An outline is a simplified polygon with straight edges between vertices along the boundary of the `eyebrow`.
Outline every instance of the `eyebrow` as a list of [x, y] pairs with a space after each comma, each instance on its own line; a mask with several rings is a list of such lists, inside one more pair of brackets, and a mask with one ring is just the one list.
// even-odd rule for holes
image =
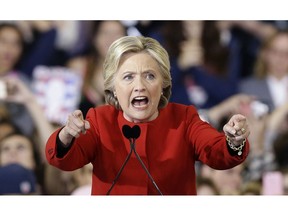
[[[141, 73], [141, 74], [146, 73], [144, 74], [148, 73], [152, 73], [150, 72], [155, 73], [156, 73], [155, 70], [151, 69], [148, 69], [144, 71], [139, 72]], [[132, 74], [130, 73], [134, 74], [138, 73], [138, 72], [132, 71], [127, 71], [123, 72], [123, 75], [126, 74]]]

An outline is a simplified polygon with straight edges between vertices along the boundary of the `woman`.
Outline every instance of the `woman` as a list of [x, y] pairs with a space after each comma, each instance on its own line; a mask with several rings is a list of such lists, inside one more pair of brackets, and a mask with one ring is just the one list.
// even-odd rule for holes
[[[196, 194], [195, 172], [194, 167], [195, 161], [199, 160], [215, 169], [229, 169], [243, 162], [247, 156], [249, 149], [249, 144], [246, 139], [250, 132], [245, 117], [241, 115], [234, 115], [224, 127], [225, 134], [220, 133], [207, 123], [201, 121], [194, 107], [171, 103], [168, 103], [171, 92], [171, 82], [169, 56], [164, 48], [155, 40], [151, 38], [126, 36], [115, 41], [110, 47], [104, 63], [104, 77], [105, 95], [108, 105], [90, 109], [84, 121], [82, 111], [76, 110], [68, 117], [67, 124], [53, 133], [48, 140], [46, 146], [46, 157], [49, 163], [63, 170], [75, 170], [91, 162], [93, 166], [92, 195], [109, 194], [163, 194], [167, 195], [178, 194]], [[129, 159], [127, 155], [131, 147], [134, 153]], [[125, 128], [133, 127], [130, 131]], [[125, 158], [129, 161], [124, 163]]]
[[22, 34], [22, 33], [18, 28], [18, 27], [12, 24], [7, 23], [4, 23], [0, 24], [0, 76], [3, 76], [14, 72], [15, 68], [16, 68], [22, 53], [24, 44], [24, 40]]
[[255, 75], [244, 80], [240, 83], [239, 87], [239, 91], [242, 93], [253, 95], [257, 97], [257, 99], [269, 106], [269, 110], [272, 111], [276, 108], [284, 105], [287, 101], [288, 95], [287, 91], [288, 85], [288, 31], [278, 31], [266, 39], [263, 43], [255, 64]]
[[[16, 77], [22, 80], [28, 86], [30, 85], [30, 81], [19, 69], [18, 65], [23, 53], [24, 41], [22, 33], [17, 25], [6, 23], [2, 23], [0, 26], [0, 81], [2, 82], [4, 78], [11, 77]], [[0, 103], [0, 107], [4, 106], [3, 107], [8, 110], [11, 117], [11, 121], [16, 125], [23, 134], [30, 136], [33, 134], [34, 126], [31, 117], [23, 106], [16, 103], [11, 103], [4, 98], [1, 98], [1, 102], [5, 103]], [[7, 91], [12, 91], [14, 90], [7, 87]]]
[[[13, 192], [14, 190], [12, 185], [16, 185], [17, 175], [19, 175], [26, 170], [26, 172], [30, 172], [35, 178], [37, 184], [37, 188], [31, 188], [26, 192], [32, 192], [38, 194], [42, 194], [42, 175], [41, 171], [42, 167], [40, 156], [37, 147], [32, 140], [28, 137], [16, 131], [14, 131], [4, 137], [0, 140], [0, 168], [4, 170], [5, 169], [9, 170], [10, 168], [6, 166], [11, 166], [11, 169], [15, 169], [14, 172], [14, 177], [12, 174], [8, 176], [10, 183], [10, 187], [4, 190], [3, 185], [0, 189], [6, 191], [6, 193]], [[17, 166], [18, 168], [13, 168], [13, 166]], [[26, 190], [23, 190], [24, 195]]]
[[5, 136], [1, 141], [0, 144], [0, 166], [2, 166], [13, 163], [17, 163], [28, 169], [35, 170], [37, 163], [39, 166], [40, 161], [39, 154], [31, 140], [27, 137], [19, 133], [15, 132]]

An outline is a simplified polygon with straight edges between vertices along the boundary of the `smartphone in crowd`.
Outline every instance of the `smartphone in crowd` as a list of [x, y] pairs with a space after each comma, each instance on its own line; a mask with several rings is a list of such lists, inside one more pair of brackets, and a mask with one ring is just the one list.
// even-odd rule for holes
[[262, 194], [265, 195], [284, 195], [284, 177], [282, 173], [278, 171], [271, 171], [263, 174], [262, 185]]

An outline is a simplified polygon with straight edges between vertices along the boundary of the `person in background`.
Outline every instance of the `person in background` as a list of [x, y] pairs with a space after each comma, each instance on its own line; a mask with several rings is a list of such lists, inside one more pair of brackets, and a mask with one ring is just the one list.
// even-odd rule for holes
[[[275, 132], [281, 130], [280, 126], [276, 127], [277, 121], [284, 117], [279, 112], [278, 114], [274, 113], [269, 114], [267, 106], [256, 101], [256, 97], [246, 94], [237, 94], [230, 97], [217, 105], [214, 106], [209, 109], [199, 109], [198, 111], [201, 118], [213, 125], [216, 129], [220, 130], [230, 116], [236, 113], [240, 113], [246, 117], [251, 127], [249, 139], [253, 146], [251, 146], [249, 155], [245, 162], [242, 174], [243, 182], [260, 181], [262, 177], [263, 172], [274, 169], [275, 167], [273, 151], [271, 147], [272, 139], [276, 136]], [[283, 108], [281, 112], [284, 112]], [[200, 166], [202, 164], [196, 164]]]
[[[37, 188], [35, 191], [40, 194], [42, 193], [42, 176], [41, 169], [42, 171], [42, 166], [39, 149], [37, 148], [38, 146], [34, 143], [32, 139], [20, 133], [14, 132], [8, 134], [0, 140], [0, 168], [13, 164], [17, 164], [26, 169], [31, 171], [35, 177], [37, 184]], [[20, 172], [22, 172], [21, 169], [16, 169]], [[11, 183], [14, 180], [14, 179], [11, 179]], [[12, 178], [12, 174], [11, 177]]]
[[200, 109], [209, 108], [221, 102], [232, 95], [237, 93], [237, 84], [239, 72], [237, 62], [232, 53], [234, 48], [223, 36], [225, 32], [229, 31], [229, 26], [226, 27], [225, 22], [217, 21], [197, 21], [185, 20], [183, 21], [168, 21], [163, 24], [160, 34], [162, 37], [162, 44], [170, 54], [171, 62], [171, 66], [172, 82], [174, 90], [171, 97], [171, 101], [188, 105], [192, 104]]
[[9, 74], [17, 74], [18, 76], [22, 76], [22, 74], [17, 71], [17, 67], [24, 48], [24, 39], [22, 33], [18, 27], [16, 25], [8, 23], [1, 23], [0, 26], [0, 75], [1, 77]]
[[72, 57], [67, 64], [68, 67], [82, 74], [84, 79], [82, 97], [80, 103], [79, 108], [85, 116], [89, 109], [89, 108], [104, 104], [105, 102], [104, 96], [103, 75], [103, 65], [104, 59], [107, 53], [108, 49], [112, 42], [121, 37], [126, 35], [126, 29], [124, 25], [119, 21], [107, 20], [109, 21], [94, 21], [92, 36], [90, 44], [90, 48], [86, 55]]
[[239, 73], [241, 79], [246, 78], [252, 75], [255, 62], [262, 42], [266, 40], [269, 36], [277, 31], [277, 29], [284, 29], [278, 25], [274, 22], [259, 20], [224, 20], [229, 27], [229, 34], [226, 35], [231, 41], [235, 49], [233, 54], [237, 59], [238, 63], [237, 65]]
[[264, 41], [258, 55], [255, 65], [254, 75], [243, 80], [239, 84], [239, 92], [252, 95], [256, 97], [260, 101], [268, 105], [270, 112], [287, 102], [288, 94], [287, 96], [288, 80], [288, 31], [278, 31], [273, 34]]
[[38, 140], [39, 146], [39, 151], [41, 154], [42, 161], [46, 161], [44, 154], [45, 145], [47, 138], [48, 140], [49, 135], [54, 129], [53, 125], [47, 119], [44, 113], [42, 108], [39, 104], [32, 90], [20, 79], [16, 77], [6, 77], [2, 80], [6, 83], [7, 89], [13, 89], [8, 91], [7, 97], [3, 100], [9, 103], [13, 103], [21, 105], [26, 109], [31, 118], [36, 129], [31, 136]]
[[0, 148], [0, 164], [1, 166], [13, 163], [18, 163], [27, 168], [32, 170], [36, 169], [36, 165], [40, 163], [39, 153], [36, 145], [27, 137], [19, 133], [15, 132], [5, 136], [5, 137], [1, 139]]
[[[0, 82], [3, 83], [3, 79], [7, 77], [16, 77], [21, 80], [30, 88], [30, 83], [28, 78], [22, 72], [18, 70], [18, 64], [22, 55], [24, 43], [23, 35], [19, 28], [16, 25], [8, 23], [2, 23], [0, 26]], [[6, 101], [5, 95], [7, 95], [9, 91], [14, 91], [10, 88], [4, 84], [2, 91], [4, 91], [4, 97], [0, 98], [0, 107], [4, 107], [8, 112], [12, 122], [17, 126], [22, 133], [29, 136], [33, 133], [34, 128], [33, 121], [31, 117], [25, 108], [20, 104], [15, 103]]]
[[[76, 110], [68, 116], [66, 125], [53, 132], [47, 141], [45, 152], [48, 163], [62, 170], [76, 170], [91, 162], [93, 166], [92, 189], [91, 195], [116, 194], [133, 194], [196, 195], [195, 161], [200, 161], [215, 169], [229, 169], [238, 165], [245, 161], [249, 151], [249, 143], [247, 139], [250, 133], [249, 126], [245, 116], [238, 114], [233, 115], [223, 127], [223, 132], [218, 131], [206, 122], [201, 120], [194, 106], [190, 106], [173, 103], [169, 103], [171, 92], [171, 80], [169, 56], [166, 50], [155, 39], [144, 37], [125, 36], [113, 42], [109, 49], [104, 62], [104, 89], [107, 105], [89, 109], [85, 120], [80, 110]], [[129, 161], [129, 154], [135, 152]]]
[[200, 174], [199, 176], [203, 178], [210, 178], [214, 183], [219, 192], [220, 195], [239, 195], [243, 182], [242, 175], [241, 173], [244, 167], [242, 163], [239, 165], [234, 167], [230, 169], [224, 170], [218, 170], [212, 169], [208, 166], [206, 165], [202, 165], [201, 169]]
[[283, 193], [288, 195], [287, 191], [288, 185], [288, 159], [287, 161], [288, 145], [287, 139], [288, 135], [288, 121], [287, 117], [288, 111], [288, 103], [286, 103], [286, 104], [276, 109], [271, 115], [269, 123], [267, 130], [269, 130], [269, 136], [267, 136], [267, 139], [271, 138], [270, 139], [269, 147], [274, 154], [275, 169], [271, 171], [277, 171], [281, 173], [282, 175], [283, 181], [282, 179]]
[[253, 96], [244, 94], [236, 94], [226, 99], [220, 103], [208, 109], [198, 109], [198, 112], [202, 120], [206, 121], [209, 123], [218, 130], [222, 130], [223, 125], [224, 125], [229, 118], [234, 114], [243, 112], [243, 109], [247, 110], [247, 107], [251, 106], [251, 103], [255, 100]]
[[[0, 156], [0, 166], [16, 163], [21, 165], [28, 169], [32, 170], [36, 176], [39, 188], [38, 192], [42, 194], [53, 195], [66, 195], [71, 193], [75, 186], [70, 186], [72, 181], [72, 173], [65, 172], [48, 165], [45, 156], [45, 145], [47, 140], [56, 127], [58, 128], [61, 125], [55, 125], [48, 121], [41, 107], [32, 91], [19, 79], [15, 77], [6, 77], [3, 79], [9, 88], [14, 89], [13, 91], [8, 93], [5, 101], [11, 102], [23, 105], [30, 114], [36, 129], [34, 133], [29, 137], [22, 134], [16, 136], [16, 132], [18, 135], [18, 130], [13, 127], [11, 130], [6, 132], [3, 139], [0, 143], [3, 145], [0, 151], [3, 156]], [[31, 158], [32, 153], [36, 159]], [[10, 118], [6, 117], [8, 123]], [[32, 146], [32, 142], [36, 144]]]

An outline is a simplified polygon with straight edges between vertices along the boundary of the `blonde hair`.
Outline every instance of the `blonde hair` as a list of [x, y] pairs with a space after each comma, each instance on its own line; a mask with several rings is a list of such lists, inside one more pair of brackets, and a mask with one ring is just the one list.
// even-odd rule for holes
[[170, 71], [170, 63], [168, 54], [166, 50], [161, 46], [159, 42], [154, 39], [148, 37], [138, 36], [124, 36], [117, 40], [112, 43], [109, 49], [105, 59], [103, 67], [104, 71], [104, 89], [105, 99], [108, 104], [112, 105], [118, 109], [122, 109], [121, 108], [118, 101], [114, 94], [114, 81], [115, 75], [118, 69], [120, 61], [125, 54], [130, 53], [137, 53], [144, 52], [150, 55], [158, 64], [160, 68], [160, 72], [163, 79], [163, 93], [161, 96], [158, 106], [158, 108], [163, 108], [168, 104], [171, 94], [172, 81]]

